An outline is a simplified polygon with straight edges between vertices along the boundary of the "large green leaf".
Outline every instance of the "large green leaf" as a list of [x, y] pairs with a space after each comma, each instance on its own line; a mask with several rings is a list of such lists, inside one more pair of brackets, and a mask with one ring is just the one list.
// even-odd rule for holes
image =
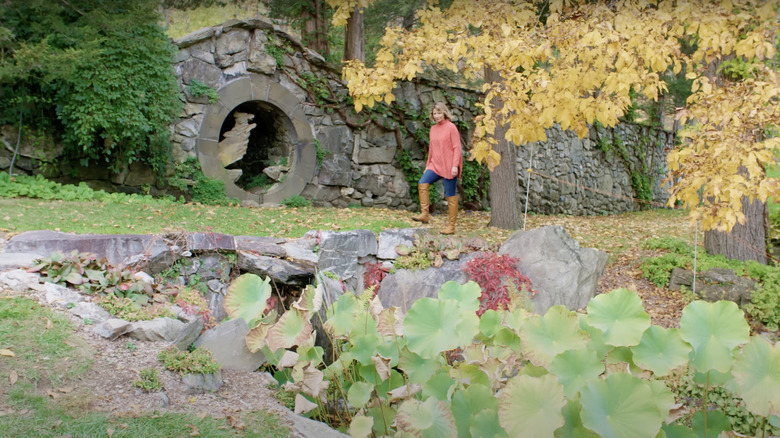
[[483, 409], [473, 417], [472, 424], [469, 430], [469, 436], [472, 438], [509, 438], [509, 436], [506, 432], [500, 425], [498, 418], [498, 414], [496, 409]]
[[266, 343], [273, 352], [280, 348], [290, 348], [303, 343], [312, 336], [312, 326], [309, 320], [304, 313], [295, 309], [291, 309], [284, 313], [281, 317], [278, 322], [269, 328], [266, 335]]
[[447, 404], [432, 397], [423, 402], [415, 399], [406, 400], [399, 406], [396, 418], [396, 423], [399, 430], [415, 436], [426, 438], [450, 438], [457, 435], [457, 431], [452, 413]]
[[503, 317], [502, 313], [496, 311], [491, 309], [486, 310], [480, 318], [479, 322], [479, 326], [480, 332], [488, 338], [493, 337], [502, 327], [502, 321]]
[[742, 354], [738, 356], [732, 372], [738, 388], [738, 394], [745, 402], [747, 409], [752, 413], [766, 417], [773, 415], [780, 415], [780, 344], [772, 345], [761, 336], [754, 336], [751, 340], [743, 349]]
[[322, 327], [331, 334], [336, 337], [342, 337], [350, 333], [356, 325], [356, 316], [361, 312], [366, 312], [359, 303], [354, 295], [350, 293], [346, 293], [341, 295], [337, 301], [332, 306], [328, 307], [326, 313], [327, 319]]
[[424, 397], [435, 397], [436, 399], [447, 402], [451, 396], [451, 392], [454, 388], [456, 382], [446, 371], [442, 370], [427, 381], [423, 386], [423, 391], [422, 393]]
[[564, 420], [561, 410], [565, 403], [563, 387], [555, 376], [550, 374], [539, 377], [533, 377], [521, 375], [511, 378], [507, 385], [499, 394], [499, 422], [509, 435], [515, 437], [525, 436], [532, 437], [538, 437], [553, 436], [553, 432], [564, 424]]
[[363, 365], [371, 365], [373, 356], [377, 351], [377, 349], [380, 344], [381, 340], [377, 334], [367, 334], [363, 335], [356, 335], [350, 336], [350, 343], [353, 347], [349, 350], [352, 352], [354, 358]]
[[566, 397], [571, 398], [592, 379], [596, 378], [604, 372], [605, 368], [602, 362], [598, 359], [593, 351], [585, 349], [580, 350], [569, 350], [560, 354], [553, 359], [550, 367], [550, 371], [557, 376], [564, 387]]
[[520, 331], [523, 352], [536, 366], [548, 366], [554, 357], [561, 352], [572, 349], [581, 349], [587, 344], [588, 338], [586, 333], [580, 329], [578, 318], [574, 312], [570, 312], [563, 306], [552, 306], [543, 317], [535, 315], [528, 318]]
[[368, 401], [374, 388], [374, 385], [364, 382], [359, 381], [352, 384], [349, 389], [347, 395], [347, 399], [352, 406], [359, 409], [365, 405]]
[[692, 428], [694, 433], [697, 437], [701, 437], [708, 436], [717, 437], [724, 431], [731, 431], [732, 427], [728, 417], [722, 412], [715, 410], [710, 410], [706, 411], [706, 422], [705, 419], [705, 412], [700, 410], [695, 412], [691, 419]]
[[704, 372], [712, 369], [721, 372], [728, 372], [732, 366], [734, 349], [740, 345], [749, 342], [749, 328], [742, 312], [733, 301], [720, 301], [713, 303], [702, 301], [694, 301], [683, 309], [680, 325], [681, 337], [693, 347], [693, 357], [690, 363], [698, 370]]
[[443, 366], [443, 360], [442, 356], [437, 356], [430, 358], [424, 358], [413, 352], [408, 350], [408, 348], [404, 348], [401, 352], [399, 359], [399, 368], [405, 372], [409, 380], [409, 383], [416, 383], [423, 384]]
[[641, 379], [623, 373], [611, 374], [606, 380], [592, 380], [581, 391], [581, 402], [582, 406], [581, 417], [583, 425], [605, 438], [655, 438], [659, 431], [662, 423], [666, 418], [666, 414], [661, 414], [653, 391], [649, 385]]
[[674, 369], [688, 363], [689, 354], [691, 350], [691, 346], [681, 339], [678, 329], [668, 329], [656, 326], [651, 326], [643, 335], [639, 345], [631, 347], [634, 363], [639, 366], [651, 371], [658, 376], [666, 376]]
[[361, 415], [356, 415], [352, 420], [350, 424], [349, 431], [350, 436], [354, 438], [363, 438], [367, 437], [371, 434], [374, 423], [374, 418]]
[[257, 274], [245, 273], [233, 281], [228, 288], [226, 296], [223, 304], [226, 312], [232, 318], [242, 318], [252, 329], [251, 323], [256, 320], [262, 317], [267, 307], [267, 301], [271, 294], [270, 278], [261, 279]]
[[591, 430], [584, 427], [580, 417], [581, 405], [578, 397], [573, 399], [569, 399], [566, 404], [561, 410], [565, 420], [565, 425], [554, 431], [554, 436], [557, 438], [598, 438], [599, 436]]
[[635, 292], [627, 289], [618, 289], [605, 294], [598, 295], [591, 300], [587, 306], [588, 314], [588, 324], [601, 330], [604, 334], [604, 344], [616, 346], [631, 346], [639, 344], [642, 334], [650, 325], [650, 318], [642, 306], [641, 300]]
[[469, 438], [472, 433], [470, 430], [474, 418], [478, 413], [484, 409], [491, 409], [497, 412], [498, 406], [498, 400], [488, 386], [477, 384], [471, 384], [464, 389], [456, 390], [452, 396], [451, 407], [456, 423], [458, 430], [458, 437], [463, 438]]
[[423, 298], [416, 301], [409, 310], [404, 320], [404, 331], [409, 349], [424, 358], [431, 358], [444, 351], [451, 350], [463, 345], [470, 344], [478, 331], [479, 320], [475, 312], [468, 310], [464, 311], [458, 302], [450, 299], [440, 300], [429, 298]]
[[464, 310], [469, 310], [475, 312], [478, 310], [480, 305], [479, 298], [482, 292], [480, 287], [475, 281], [469, 281], [466, 283], [461, 285], [454, 281], [446, 281], [441, 287], [438, 293], [438, 298], [442, 300], [449, 299], [456, 300]]

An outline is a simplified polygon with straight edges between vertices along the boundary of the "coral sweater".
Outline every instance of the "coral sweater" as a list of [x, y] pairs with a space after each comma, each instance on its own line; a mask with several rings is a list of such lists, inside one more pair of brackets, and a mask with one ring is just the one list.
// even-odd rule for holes
[[452, 167], [458, 167], [458, 177], [460, 177], [462, 169], [462, 154], [460, 136], [456, 126], [450, 120], [445, 119], [431, 127], [429, 139], [429, 150], [426, 168], [432, 170], [438, 175], [446, 179], [452, 179]]

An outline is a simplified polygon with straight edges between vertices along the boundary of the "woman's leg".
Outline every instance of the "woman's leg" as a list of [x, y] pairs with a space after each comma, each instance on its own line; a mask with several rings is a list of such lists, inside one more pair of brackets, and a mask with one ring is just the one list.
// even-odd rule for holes
[[448, 224], [446, 228], [440, 232], [443, 234], [454, 234], [458, 211], [457, 181], [456, 177], [451, 179], [444, 179], [445, 196], [447, 201], [448, 209]]
[[421, 213], [418, 215], [411, 218], [415, 221], [424, 223], [428, 223], [429, 219], [429, 185], [441, 179], [441, 177], [431, 170], [426, 170], [418, 183], [418, 190]]

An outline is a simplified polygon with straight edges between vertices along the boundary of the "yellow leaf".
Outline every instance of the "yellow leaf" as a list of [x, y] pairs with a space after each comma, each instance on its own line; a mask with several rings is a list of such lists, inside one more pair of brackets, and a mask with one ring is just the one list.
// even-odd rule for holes
[[15, 357], [15, 355], [11, 350], [7, 349], [0, 349], [0, 356], [11, 357]]

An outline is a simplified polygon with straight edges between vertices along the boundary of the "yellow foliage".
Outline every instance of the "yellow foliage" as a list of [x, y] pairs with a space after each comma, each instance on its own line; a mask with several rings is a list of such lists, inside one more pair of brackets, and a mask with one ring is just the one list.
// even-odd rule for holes
[[[780, 146], [775, 139], [762, 139], [761, 133], [766, 125], [780, 126], [778, 106], [778, 74], [757, 63], [755, 80], [718, 85], [704, 75], [709, 62], [734, 56], [762, 59], [775, 56], [773, 19], [777, 16], [771, 1], [735, 0], [728, 2], [693, 1], [652, 3], [645, 1], [626, 2], [612, 8], [599, 4], [579, 4], [557, 0], [549, 2], [550, 15], [542, 26], [532, 3], [507, 0], [457, 0], [445, 11], [434, 5], [419, 12], [421, 26], [410, 31], [390, 27], [383, 38], [374, 69], [355, 61], [348, 64], [343, 73], [357, 111], [378, 101], [393, 101], [392, 91], [398, 79], [411, 80], [430, 66], [458, 71], [469, 77], [481, 77], [486, 68], [498, 74], [500, 81], [484, 84], [485, 96], [481, 104], [486, 114], [476, 119], [471, 157], [493, 169], [501, 158], [492, 148], [498, 140], [521, 144], [545, 139], [544, 129], [556, 124], [575, 131], [581, 138], [588, 134], [588, 125], [597, 120], [605, 126], [615, 126], [631, 104], [629, 93], [632, 89], [653, 100], [667, 89], [661, 78], [669, 68], [678, 73], [685, 64], [695, 85], [686, 110], [680, 113], [681, 122], [692, 122], [681, 135], [685, 146], [667, 155], [672, 188], [670, 202], [682, 201], [691, 210], [692, 220], [702, 219], [704, 226], [727, 230], [743, 219], [740, 201], [742, 194], [762, 200], [777, 193], [778, 182], [767, 179], [763, 167], [775, 161], [773, 153]], [[343, 22], [355, 6], [365, 7], [371, 0], [327, 0]], [[679, 47], [680, 38], [696, 36], [696, 53], [686, 57]], [[499, 124], [507, 127], [505, 139], [492, 138]], [[745, 171], [750, 178], [739, 177]]]

